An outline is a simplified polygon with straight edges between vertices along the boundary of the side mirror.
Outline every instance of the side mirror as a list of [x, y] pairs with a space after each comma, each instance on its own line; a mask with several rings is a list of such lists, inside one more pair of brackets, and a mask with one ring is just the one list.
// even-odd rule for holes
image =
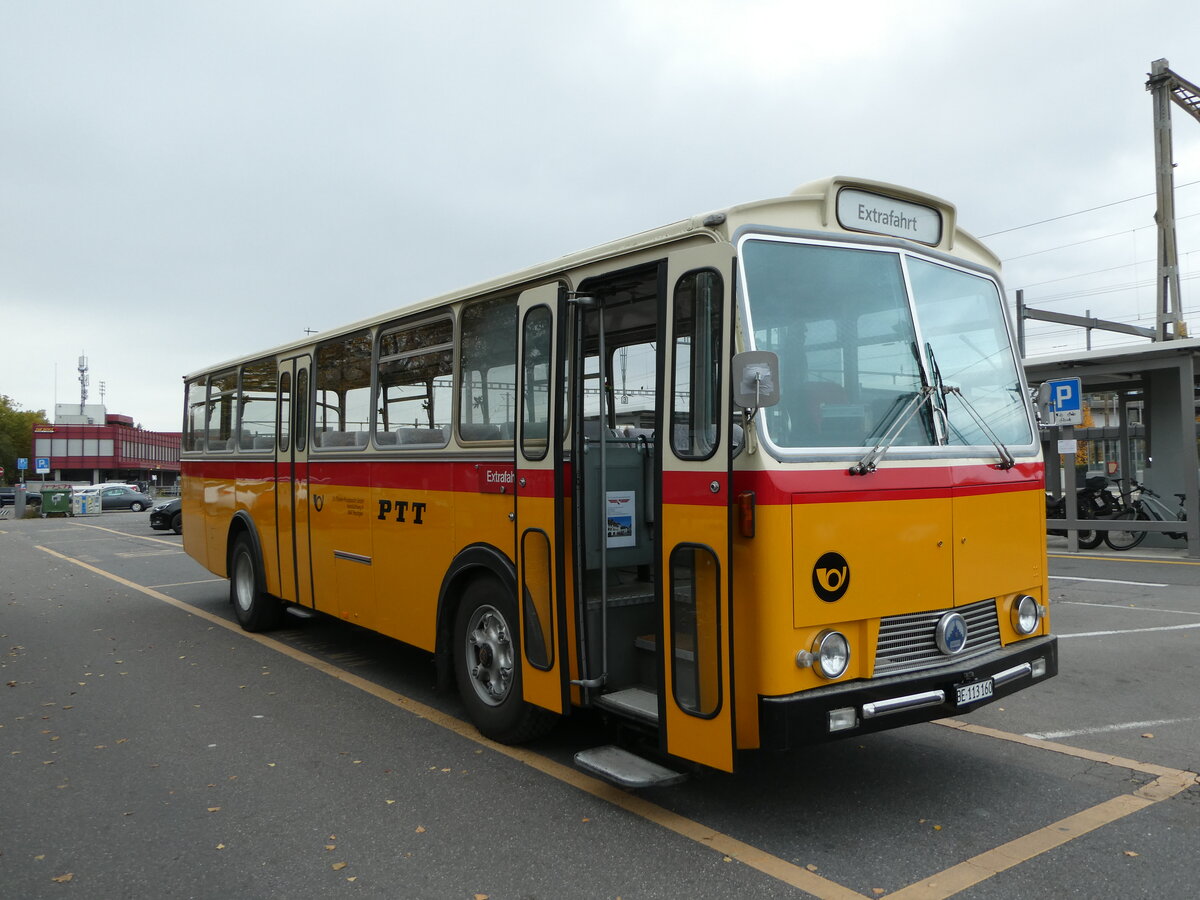
[[744, 351], [733, 356], [731, 373], [733, 389], [733, 402], [740, 407], [754, 410], [775, 405], [780, 401], [779, 384], [779, 362], [777, 353], [769, 351]]
[[1051, 424], [1053, 420], [1050, 407], [1052, 390], [1051, 385], [1047, 382], [1040, 383], [1036, 390], [1036, 397], [1035, 402], [1037, 413], [1042, 424]]

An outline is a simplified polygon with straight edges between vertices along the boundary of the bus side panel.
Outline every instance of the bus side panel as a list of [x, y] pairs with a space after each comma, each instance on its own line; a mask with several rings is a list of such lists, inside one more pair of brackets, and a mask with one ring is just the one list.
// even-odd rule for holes
[[318, 463], [309, 459], [309, 528], [314, 599], [316, 609], [368, 628], [377, 628], [373, 582], [373, 567], [369, 488], [358, 484], [369, 472], [369, 463]]
[[211, 566], [208, 555], [208, 545], [205, 539], [206, 527], [205, 523], [206, 513], [203, 503], [204, 491], [204, 482], [195, 462], [183, 461], [181, 468], [181, 506], [183, 517], [183, 546], [186, 553], [206, 569], [217, 574], [224, 574], [222, 561], [219, 571]]
[[510, 557], [514, 531], [509, 516], [513, 507], [512, 494], [484, 494], [479, 491], [479, 471], [474, 463], [426, 462], [376, 462], [369, 517], [372, 533], [377, 623], [378, 631], [432, 652], [436, 647], [438, 596], [444, 577], [456, 555], [469, 544], [486, 543], [501, 549]]
[[[732, 601], [736, 626], [734, 630], [736, 745], [740, 750], [759, 747], [759, 695], [784, 694], [796, 690], [792, 674], [797, 671], [794, 661], [798, 649], [796, 630], [778, 625], [790, 622], [793, 616], [793, 576], [791, 555], [786, 552], [792, 528], [790, 504], [758, 504], [755, 514], [755, 537], [744, 537], [735, 528], [733, 543], [733, 569], [735, 574]], [[738, 489], [749, 487], [743, 483]]]
[[208, 462], [188, 463], [182, 479], [181, 497], [184, 516], [184, 547], [186, 552], [212, 573], [226, 578], [229, 527], [237, 505], [237, 487], [233, 476], [234, 468], [231, 462]]

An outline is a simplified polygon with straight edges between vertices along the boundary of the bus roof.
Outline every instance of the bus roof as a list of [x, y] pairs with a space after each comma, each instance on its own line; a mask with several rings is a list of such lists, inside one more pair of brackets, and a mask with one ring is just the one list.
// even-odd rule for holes
[[274, 347], [232, 358], [185, 375], [186, 380], [253, 360], [287, 353], [316, 345], [335, 336], [360, 330], [457, 301], [495, 294], [638, 251], [689, 240], [708, 241], [731, 241], [743, 230], [762, 229], [846, 234], [849, 238], [866, 234], [906, 241], [919, 248], [949, 254], [988, 269], [999, 270], [1000, 260], [980, 241], [958, 227], [956, 206], [932, 195], [885, 182], [835, 175], [802, 185], [786, 196], [755, 201], [698, 215], [603, 244], [445, 294], [397, 307], [361, 320]]

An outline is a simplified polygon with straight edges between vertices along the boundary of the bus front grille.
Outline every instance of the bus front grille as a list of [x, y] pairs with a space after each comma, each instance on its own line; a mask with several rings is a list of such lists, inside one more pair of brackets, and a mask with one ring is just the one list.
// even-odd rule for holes
[[[886, 617], [881, 620], [875, 659], [874, 676], [896, 675], [923, 670], [983, 654], [1001, 647], [995, 600], [989, 599], [952, 610], [939, 610]], [[953, 657], [945, 655], [938, 649], [935, 638], [936, 625], [942, 616], [951, 611], [959, 612], [966, 621], [968, 628], [968, 640], [965, 648]]]

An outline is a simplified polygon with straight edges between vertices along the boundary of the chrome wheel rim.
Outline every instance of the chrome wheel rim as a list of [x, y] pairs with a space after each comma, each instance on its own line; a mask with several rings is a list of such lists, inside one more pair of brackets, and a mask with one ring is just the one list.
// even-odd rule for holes
[[255, 591], [253, 567], [244, 553], [240, 553], [235, 556], [234, 567], [234, 581], [236, 601], [239, 608], [245, 612], [249, 612], [253, 603]]
[[511, 690], [514, 662], [514, 650], [510, 632], [506, 620], [499, 610], [490, 605], [482, 605], [472, 613], [465, 635], [465, 660], [470, 682], [480, 700], [490, 706], [497, 706], [504, 702]]

